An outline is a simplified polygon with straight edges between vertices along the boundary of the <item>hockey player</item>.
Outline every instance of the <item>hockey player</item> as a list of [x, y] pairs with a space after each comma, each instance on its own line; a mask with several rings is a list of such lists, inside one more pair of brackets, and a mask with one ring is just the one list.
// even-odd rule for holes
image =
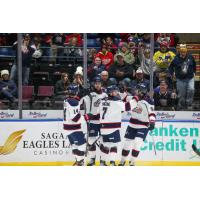
[[139, 98], [138, 104], [136, 108], [131, 111], [131, 117], [124, 137], [125, 137], [124, 145], [122, 151], [122, 156], [121, 161], [119, 165], [124, 167], [127, 158], [129, 154], [131, 150], [131, 158], [129, 162], [130, 167], [135, 165], [135, 161], [139, 154], [140, 150], [147, 135], [149, 130], [153, 130], [155, 125], [155, 121], [154, 106], [152, 101], [148, 95], [147, 94], [147, 88], [142, 84], [138, 84], [136, 88], [136, 92]]
[[123, 102], [127, 102], [132, 99], [132, 96], [129, 92], [129, 88], [125, 82], [121, 81], [120, 83], [119, 81], [119, 87], [118, 85], [119, 89], [119, 95], [121, 99]]
[[81, 99], [82, 105], [82, 106], [85, 110], [85, 114], [89, 114], [90, 115], [90, 119], [87, 124], [88, 124], [88, 145], [88, 155], [89, 161], [88, 166], [92, 166], [95, 165], [96, 153], [96, 147], [97, 149], [96, 142], [97, 140], [100, 136], [100, 121], [99, 123], [100, 116], [98, 113], [99, 106], [102, 99], [108, 96], [107, 95], [107, 94], [102, 91], [102, 85], [100, 77], [96, 77], [94, 80], [93, 85], [93, 91], [88, 95], [87, 95]]
[[137, 102], [138, 98], [136, 98], [126, 103], [122, 102], [119, 97], [118, 94], [118, 89], [116, 86], [112, 85], [107, 88], [108, 97], [102, 100], [100, 104], [99, 111], [100, 115], [101, 131], [102, 140], [102, 144], [100, 144], [101, 157], [100, 161], [100, 165], [105, 166], [106, 166], [108, 161], [110, 161], [110, 166], [116, 166], [115, 162], [118, 148], [118, 144], [121, 140], [120, 133], [122, 116], [122, 112], [127, 111], [129, 111], [133, 109], [137, 106]]
[[80, 105], [78, 97], [77, 99], [78, 90], [78, 86], [75, 84], [70, 84], [67, 89], [69, 97], [65, 100], [64, 101], [64, 116], [63, 127], [64, 131], [66, 134], [72, 147], [72, 152], [75, 157], [76, 161], [74, 165], [79, 166], [85, 165], [84, 164], [84, 159], [86, 146], [86, 142], [84, 134], [81, 126], [83, 118], [80, 113]]

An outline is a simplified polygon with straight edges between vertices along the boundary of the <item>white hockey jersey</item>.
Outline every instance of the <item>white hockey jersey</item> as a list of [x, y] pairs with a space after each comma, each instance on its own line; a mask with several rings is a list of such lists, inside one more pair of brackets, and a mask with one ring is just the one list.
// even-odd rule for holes
[[111, 133], [117, 130], [120, 130], [121, 126], [122, 116], [122, 112], [127, 111], [129, 111], [133, 109], [137, 106], [137, 101], [134, 99], [129, 102], [126, 103], [121, 101], [116, 101], [111, 99], [106, 98], [101, 101], [99, 108], [100, 117], [101, 129], [101, 133], [102, 135], [106, 135]]
[[81, 126], [83, 118], [80, 113], [80, 104], [79, 100], [78, 100], [74, 98], [69, 98], [65, 100], [64, 101], [64, 115], [63, 124], [63, 128], [67, 134], [71, 134], [73, 132], [78, 131], [82, 131], [82, 127]]
[[148, 128], [150, 122], [155, 122], [156, 117], [154, 111], [154, 107], [153, 103], [150, 99], [142, 100], [138, 101], [137, 107], [132, 110], [131, 113], [131, 117], [129, 122], [129, 126], [133, 128]]
[[99, 94], [95, 92], [91, 92], [90, 95], [87, 95], [81, 99], [81, 103], [84, 109], [86, 115], [87, 114], [89, 113], [93, 115], [93, 118], [90, 119], [90, 123], [98, 124], [100, 123], [99, 120], [99, 113], [98, 111], [101, 100], [105, 98], [106, 96], [107, 98], [107, 94], [102, 92], [103, 93]]
[[127, 102], [131, 100], [131, 99], [134, 97], [129, 94], [130, 93], [125, 92], [121, 93], [120, 91], [119, 95], [121, 99], [123, 102]]

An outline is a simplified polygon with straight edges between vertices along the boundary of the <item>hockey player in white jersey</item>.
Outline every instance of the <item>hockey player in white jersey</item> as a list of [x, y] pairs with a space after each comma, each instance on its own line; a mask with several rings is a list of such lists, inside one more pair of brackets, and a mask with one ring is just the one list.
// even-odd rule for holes
[[120, 81], [122, 82], [119, 82], [119, 87], [118, 85], [119, 89], [119, 95], [121, 99], [123, 102], [127, 102], [131, 100], [133, 98], [130, 92], [129, 93], [129, 88], [125, 82], [124, 81]]
[[118, 144], [121, 140], [120, 133], [122, 117], [122, 112], [127, 111], [129, 111], [133, 109], [137, 106], [137, 102], [138, 98], [136, 97], [132, 100], [126, 103], [122, 102], [119, 98], [118, 93], [119, 92], [117, 87], [113, 85], [114, 86], [109, 86], [107, 89], [108, 97], [102, 100], [99, 107], [100, 118], [101, 128], [102, 143], [100, 145], [101, 156], [100, 161], [100, 165], [105, 166], [106, 166], [109, 161], [111, 166], [115, 166], [116, 156], [117, 156]]
[[70, 84], [67, 89], [69, 97], [65, 100], [64, 101], [64, 116], [63, 127], [64, 131], [67, 136], [72, 147], [72, 153], [75, 157], [76, 161], [74, 165], [79, 166], [85, 165], [84, 164], [84, 159], [86, 146], [86, 142], [84, 134], [82, 130], [82, 126], [81, 126], [83, 118], [80, 113], [80, 105], [79, 100], [77, 96], [78, 92], [78, 86], [74, 84]]
[[88, 145], [88, 153], [87, 158], [88, 156], [89, 160], [88, 166], [92, 166], [95, 165], [96, 156], [96, 152], [97, 146], [95, 142], [99, 137], [100, 135], [100, 121], [99, 123], [100, 116], [98, 112], [99, 107], [100, 103], [103, 98], [107, 97], [107, 94], [103, 92], [102, 87], [102, 85], [100, 77], [96, 77], [94, 80], [93, 85], [93, 91], [88, 95], [87, 95], [81, 99], [81, 104], [85, 111], [85, 114], [89, 114], [90, 115], [90, 119], [87, 124], [88, 124]]
[[122, 151], [122, 156], [121, 161], [119, 165], [124, 167], [127, 158], [128, 158], [130, 151], [131, 153], [129, 163], [130, 167], [135, 165], [135, 161], [138, 156], [140, 152], [140, 148], [141, 148], [146, 137], [149, 131], [149, 130], [153, 130], [155, 125], [155, 118], [154, 107], [153, 102], [147, 94], [147, 90], [144, 84], [138, 84], [136, 88], [136, 94], [138, 95], [139, 99], [137, 107], [131, 111], [131, 117], [124, 138], [125, 138], [124, 145]]

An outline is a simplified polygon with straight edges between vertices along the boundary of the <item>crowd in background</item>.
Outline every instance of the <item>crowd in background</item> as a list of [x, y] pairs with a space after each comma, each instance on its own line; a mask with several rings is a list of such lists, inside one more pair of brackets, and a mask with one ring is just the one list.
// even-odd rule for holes
[[[113, 84], [118, 86], [122, 91], [132, 95], [134, 94], [134, 89], [139, 83], [145, 85], [150, 93], [150, 78], [151, 64], [153, 72], [153, 86], [154, 90], [152, 96], [155, 103], [156, 110], [193, 110], [192, 105], [194, 93], [194, 78], [196, 70], [196, 64], [194, 58], [188, 53], [187, 44], [178, 44], [178, 37], [174, 34], [166, 34], [162, 33], [154, 35], [155, 41], [153, 60], [152, 65], [150, 58], [150, 38], [151, 34], [147, 33], [141, 34], [134, 34], [122, 33], [117, 35], [115, 34], [94, 34], [93, 38], [97, 41], [98, 47], [88, 48], [88, 59], [87, 78], [88, 76], [87, 90], [91, 88], [93, 80], [98, 76], [101, 78], [103, 88]], [[57, 34], [24, 34], [21, 46], [22, 52], [22, 85], [30, 85], [31, 79], [31, 63], [34, 58], [39, 62], [43, 58], [47, 57], [47, 62], [52, 63], [55, 65], [60, 61], [64, 62], [66, 57], [83, 57], [83, 34], [74, 33], [68, 34], [59, 33]], [[83, 81], [83, 66], [72, 66], [74, 71], [71, 77], [68, 70], [62, 72], [59, 80], [53, 85], [55, 89], [53, 97], [53, 101], [62, 101], [65, 97], [67, 93], [66, 87], [72, 82], [79, 85], [80, 93], [80, 97], [84, 95], [87, 91]], [[8, 99], [10, 108], [16, 105], [17, 99], [17, 57], [10, 70], [11, 71], [0, 68], [1, 72], [0, 87], [0, 99]], [[12, 46], [16, 56], [17, 54], [17, 43], [15, 34], [0, 34], [0, 46]]]

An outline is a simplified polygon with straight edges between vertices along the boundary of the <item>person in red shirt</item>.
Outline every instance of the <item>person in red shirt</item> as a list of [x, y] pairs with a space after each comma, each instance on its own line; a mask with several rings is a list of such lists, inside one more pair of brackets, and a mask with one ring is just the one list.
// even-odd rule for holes
[[65, 45], [68, 45], [69, 44], [71, 39], [75, 37], [76, 39], [77, 37], [77, 46], [82, 46], [83, 43], [81, 34], [75, 33], [70, 33], [72, 34], [67, 34], [66, 37], [65, 41]]
[[111, 64], [112, 65], [114, 61], [113, 53], [112, 55], [112, 53], [108, 51], [107, 45], [103, 44], [102, 47], [102, 49], [96, 54], [96, 58], [97, 57], [101, 58], [102, 62], [102, 64], [106, 66], [106, 70], [108, 70]]

